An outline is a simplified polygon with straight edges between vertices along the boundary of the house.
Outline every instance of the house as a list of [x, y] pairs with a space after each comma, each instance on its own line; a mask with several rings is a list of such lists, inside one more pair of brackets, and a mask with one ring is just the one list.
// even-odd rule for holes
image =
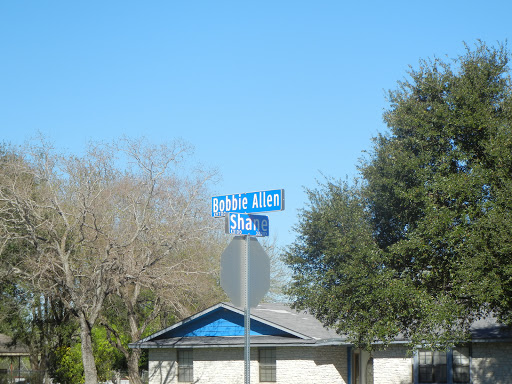
[[[411, 355], [407, 350], [407, 340], [397, 340], [389, 348], [370, 353], [355, 349], [346, 338], [325, 327], [307, 312], [294, 310], [283, 304], [261, 304], [251, 310], [251, 383], [265, 383], [272, 382], [284, 384], [312, 383], [317, 384], [412, 384], [437, 383], [512, 384], [512, 332], [489, 319], [475, 323], [472, 329], [472, 342], [445, 352], [420, 350]], [[220, 303], [135, 343], [130, 344], [130, 348], [147, 348], [149, 352], [149, 384], [194, 383], [227, 384], [244, 383], [244, 313], [242, 309], [226, 303]]]
[[22, 369], [22, 359], [27, 358], [30, 354], [28, 347], [19, 343], [15, 343], [11, 337], [4, 334], [0, 334], [0, 383], [2, 383], [9, 378], [20, 377]]

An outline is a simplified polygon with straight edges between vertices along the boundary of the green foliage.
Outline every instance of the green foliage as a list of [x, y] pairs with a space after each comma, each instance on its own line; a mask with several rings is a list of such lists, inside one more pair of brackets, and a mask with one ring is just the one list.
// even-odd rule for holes
[[38, 291], [34, 291], [32, 287], [12, 277], [10, 281], [6, 280], [1, 285], [0, 306], [2, 314], [0, 325], [0, 332], [10, 334], [17, 342], [27, 346], [31, 354], [30, 359], [31, 369], [38, 371], [49, 370], [50, 374], [54, 371], [54, 364], [57, 360], [56, 351], [68, 348], [77, 326], [61, 301], [57, 298], [46, 297]]
[[84, 383], [84, 372], [81, 357], [80, 343], [77, 343], [71, 347], [65, 347], [59, 348], [56, 352], [56, 356], [58, 361], [58, 365], [53, 377], [60, 383], [65, 384], [80, 383]]
[[508, 68], [509, 54], [505, 47], [491, 48], [480, 42], [473, 51], [466, 46], [466, 54], [449, 63], [439, 60], [421, 61], [419, 69], [409, 71], [410, 80], [399, 83], [398, 89], [389, 93], [391, 108], [383, 115], [390, 131], [375, 138], [373, 150], [360, 166], [363, 182], [361, 186], [349, 187], [342, 183], [329, 182], [319, 190], [309, 191], [310, 207], [301, 212], [297, 240], [287, 253], [287, 260], [296, 274], [288, 292], [295, 297], [299, 307], [309, 307], [326, 325], [335, 325], [339, 331], [348, 333], [355, 342], [368, 348], [375, 341], [386, 342], [400, 335], [406, 336], [415, 344], [426, 344], [444, 347], [467, 336], [469, 324], [476, 318], [493, 313], [504, 322], [512, 323], [512, 85]]
[[107, 337], [105, 328], [101, 327], [94, 327], [93, 332], [94, 354], [96, 366], [98, 371], [98, 376], [101, 381], [106, 381], [111, 379], [113, 374], [116, 370], [126, 369], [126, 362], [123, 355], [113, 346], [112, 346]]
[[[81, 345], [76, 336], [78, 325], [59, 300], [45, 297], [40, 293], [30, 291], [27, 287], [16, 283], [3, 281], [1, 294], [0, 307], [4, 314], [0, 327], [1, 331], [12, 335], [17, 341], [29, 346], [32, 355], [30, 360], [33, 370], [47, 370], [51, 377], [61, 384], [72, 384], [84, 382]], [[104, 328], [96, 327], [92, 331], [93, 337], [95, 362], [98, 370], [98, 377], [103, 381], [109, 380], [115, 370], [126, 370], [126, 362], [124, 358], [109, 342]]]
[[[95, 327], [92, 331], [93, 337], [95, 362], [98, 372], [98, 377], [100, 381], [109, 381], [112, 377], [115, 370], [126, 370], [126, 364], [122, 355], [111, 345], [106, 336], [106, 330], [101, 327]], [[72, 346], [62, 347], [56, 350], [56, 368], [52, 375], [56, 381], [62, 384], [67, 384], [84, 383], [85, 379], [82, 361], [81, 343], [77, 340]]]
[[[103, 313], [104, 318], [113, 329], [123, 335], [122, 338], [122, 344], [126, 347], [130, 342], [137, 341], [129, 338], [130, 328], [130, 324], [126, 321], [129, 317], [129, 310], [125, 302], [117, 295], [111, 295], [108, 299], [105, 307]], [[155, 303], [158, 298], [155, 292], [148, 289], [140, 289], [137, 299], [134, 303], [130, 303], [130, 309], [136, 313], [138, 322], [136, 325], [137, 328], [142, 328], [146, 321], [153, 313], [155, 309]], [[161, 327], [155, 320], [144, 327], [144, 333], [140, 336], [144, 337], [157, 331]]]
[[[102, 312], [102, 319], [101, 323], [103, 328], [106, 332], [106, 338], [112, 347], [116, 348], [118, 354], [123, 357], [122, 361], [127, 367], [130, 374], [130, 362], [132, 363], [136, 372], [143, 370], [148, 371], [148, 350], [130, 349], [128, 344], [150, 335], [161, 329], [177, 322], [179, 319], [175, 314], [175, 309], [164, 306], [162, 309], [160, 298], [157, 293], [152, 290], [146, 288], [138, 289], [138, 293], [135, 299], [125, 301], [118, 295], [112, 295], [107, 299], [106, 304]], [[133, 294], [134, 285], [128, 285], [121, 288]], [[125, 365], [122, 370], [126, 370]]]
[[[310, 205], [301, 212], [297, 229], [299, 237], [286, 254], [286, 261], [294, 271], [293, 280], [289, 292], [295, 297], [297, 306], [309, 308], [325, 325], [336, 327], [341, 331], [351, 329], [351, 335], [355, 342], [364, 343], [365, 334], [364, 330], [372, 326], [377, 333], [382, 333], [380, 320], [378, 314], [373, 313], [372, 301], [379, 299], [370, 294], [378, 283], [379, 277], [387, 272], [381, 268], [380, 252], [373, 239], [368, 215], [362, 208], [361, 197], [344, 183], [328, 182], [320, 189], [308, 190]], [[353, 311], [354, 306], [362, 307], [364, 311]]]

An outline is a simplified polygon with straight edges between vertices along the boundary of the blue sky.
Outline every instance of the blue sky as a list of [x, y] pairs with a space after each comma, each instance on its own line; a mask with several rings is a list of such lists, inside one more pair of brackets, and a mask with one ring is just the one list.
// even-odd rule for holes
[[297, 221], [297, 211], [307, 203], [303, 187], [314, 187], [322, 175], [338, 178], [355, 177], [357, 161], [371, 145], [371, 137], [386, 130], [381, 114], [387, 108], [386, 93], [405, 77], [409, 65], [416, 67], [420, 58], [452, 58], [464, 52], [464, 41], [473, 46], [478, 38], [492, 45], [506, 40], [511, 34], [512, 1], [360, 1], [183, 1], [4, 1], [0, 2], [0, 140], [19, 144], [41, 132], [60, 149], [79, 154], [90, 140], [110, 141], [125, 135], [135, 138], [143, 136], [155, 144], [181, 138], [195, 146], [194, 160], [219, 170], [222, 180], [211, 188], [213, 196], [283, 188], [286, 195], [286, 211], [270, 213], [270, 234], [277, 236], [278, 244], [285, 246], [294, 240], [293, 226]]

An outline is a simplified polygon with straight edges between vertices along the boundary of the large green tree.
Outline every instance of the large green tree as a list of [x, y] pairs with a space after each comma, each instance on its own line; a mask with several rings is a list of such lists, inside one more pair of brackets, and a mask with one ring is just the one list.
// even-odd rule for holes
[[493, 314], [506, 323], [512, 323], [512, 86], [508, 64], [510, 56], [505, 46], [490, 47], [479, 41], [474, 49], [466, 46], [466, 53], [449, 62], [437, 59], [421, 61], [418, 69], [410, 69], [408, 78], [389, 94], [390, 109], [383, 115], [390, 131], [375, 138], [373, 149], [360, 165], [361, 181], [357, 187], [329, 181], [317, 190], [310, 191], [310, 206], [302, 211], [297, 229], [300, 236], [285, 255], [295, 274], [289, 290], [299, 307], [308, 307], [325, 323], [349, 334], [357, 344], [368, 347], [375, 341], [387, 341], [401, 334], [407, 336], [413, 343], [445, 346], [466, 336], [470, 324], [476, 318]]

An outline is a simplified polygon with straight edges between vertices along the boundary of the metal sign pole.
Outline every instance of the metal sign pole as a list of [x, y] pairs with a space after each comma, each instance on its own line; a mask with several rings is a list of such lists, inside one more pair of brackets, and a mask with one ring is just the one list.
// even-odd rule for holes
[[245, 308], [244, 309], [244, 372], [245, 384], [250, 384], [250, 309], [249, 296], [250, 298], [249, 289], [249, 264], [250, 266], [249, 260], [250, 240], [250, 236], [245, 236], [244, 268], [244, 295], [245, 293], [244, 304]]
[[[212, 197], [212, 217], [225, 217], [225, 229], [226, 233], [241, 235], [234, 238], [222, 254], [221, 259], [221, 286], [231, 299], [235, 306], [244, 306], [244, 370], [245, 384], [250, 384], [250, 305], [256, 306], [268, 291], [270, 284], [270, 259], [255, 237], [251, 242], [251, 236], [259, 237], [268, 236], [269, 221], [267, 216], [253, 214], [259, 212], [280, 211], [284, 210], [284, 189], [226, 195]], [[250, 247], [253, 247], [252, 271], [250, 271]], [[250, 276], [254, 274], [258, 275], [251, 281]], [[245, 241], [245, 246], [241, 243]], [[242, 247], [246, 249], [242, 251]]]

